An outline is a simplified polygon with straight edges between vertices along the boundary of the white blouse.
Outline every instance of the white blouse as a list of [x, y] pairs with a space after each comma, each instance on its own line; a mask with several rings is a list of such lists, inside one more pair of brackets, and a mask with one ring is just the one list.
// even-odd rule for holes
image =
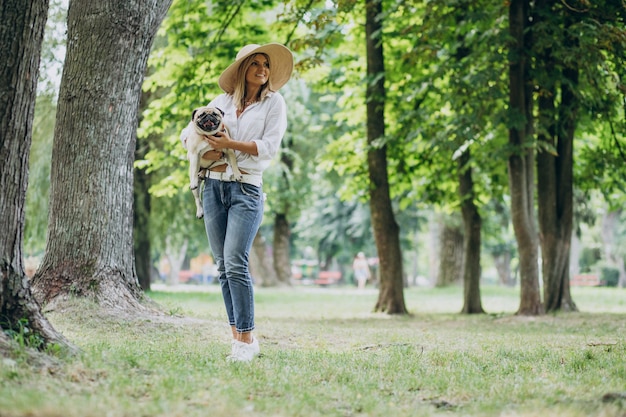
[[[258, 152], [257, 156], [235, 151], [239, 168], [252, 175], [260, 175], [270, 165], [271, 161], [277, 154], [283, 137], [286, 131], [287, 123], [286, 104], [281, 94], [277, 92], [269, 92], [261, 102], [255, 103], [246, 108], [238, 119], [236, 114], [237, 110], [230, 95], [222, 94], [218, 96], [207, 105], [211, 107], [216, 107], [224, 111], [224, 123], [229, 130], [230, 136], [233, 140], [244, 142], [255, 142]], [[181, 139], [186, 146], [186, 127], [181, 134]]]

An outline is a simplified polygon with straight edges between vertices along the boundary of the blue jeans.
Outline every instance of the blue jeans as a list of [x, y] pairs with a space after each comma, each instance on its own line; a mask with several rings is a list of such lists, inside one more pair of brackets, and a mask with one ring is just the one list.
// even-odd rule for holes
[[204, 223], [207, 235], [218, 270], [218, 276], [230, 325], [235, 327], [237, 332], [246, 332], [254, 330], [254, 299], [252, 279], [249, 270], [249, 254], [254, 238], [262, 221], [264, 198], [262, 188], [245, 183], [233, 182], [226, 182], [214, 179], [206, 179], [203, 192]]

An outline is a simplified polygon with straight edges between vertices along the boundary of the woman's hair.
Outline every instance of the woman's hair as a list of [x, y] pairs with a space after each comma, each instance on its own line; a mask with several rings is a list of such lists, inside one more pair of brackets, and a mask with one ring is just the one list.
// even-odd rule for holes
[[[237, 71], [235, 84], [233, 93], [232, 94], [233, 100], [236, 106], [237, 110], [241, 111], [245, 108], [246, 88], [246, 74], [254, 59], [259, 54], [252, 54], [242, 61]], [[261, 101], [266, 96], [269, 91], [269, 79], [259, 90], [256, 100]], [[271, 70], [271, 65], [269, 56], [265, 54], [261, 54], [265, 56], [270, 66], [270, 72]]]

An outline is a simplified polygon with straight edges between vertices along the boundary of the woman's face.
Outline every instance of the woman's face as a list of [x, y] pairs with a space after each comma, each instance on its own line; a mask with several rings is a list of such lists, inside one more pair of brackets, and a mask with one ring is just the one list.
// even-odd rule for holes
[[259, 87], [265, 84], [269, 80], [270, 70], [269, 66], [269, 62], [266, 56], [262, 54], [256, 54], [252, 59], [252, 61], [246, 73], [245, 80], [249, 87]]

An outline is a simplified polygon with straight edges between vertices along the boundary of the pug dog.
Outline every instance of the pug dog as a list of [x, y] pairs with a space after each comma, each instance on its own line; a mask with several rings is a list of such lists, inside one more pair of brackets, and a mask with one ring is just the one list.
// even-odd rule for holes
[[224, 149], [224, 158], [216, 161], [210, 160], [203, 160], [202, 157], [207, 151], [215, 150], [208, 142], [203, 139], [203, 136], [212, 136], [219, 132], [227, 130], [223, 120], [224, 112], [218, 108], [205, 106], [195, 109], [192, 113], [192, 119], [187, 128], [187, 136], [186, 141], [189, 164], [190, 189], [191, 189], [195, 200], [196, 208], [196, 217], [200, 219], [204, 215], [198, 189], [199, 187], [199, 180], [205, 178], [206, 170], [212, 168], [228, 163], [230, 165], [234, 175], [234, 179], [238, 181], [242, 181], [242, 175], [238, 167], [233, 149]]

